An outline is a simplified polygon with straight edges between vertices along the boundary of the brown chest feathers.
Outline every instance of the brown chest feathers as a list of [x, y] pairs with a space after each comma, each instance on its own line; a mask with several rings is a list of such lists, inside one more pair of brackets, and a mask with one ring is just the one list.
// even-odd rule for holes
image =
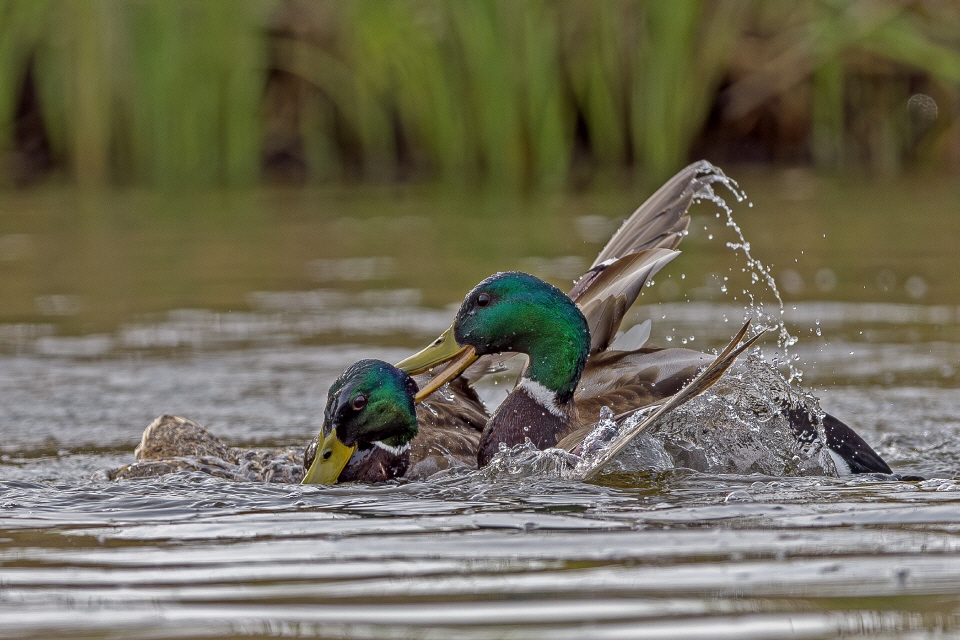
[[580, 426], [573, 403], [558, 406], [553, 403], [552, 396], [548, 397], [531, 389], [525, 384], [521, 384], [507, 397], [494, 414], [481, 435], [478, 457], [478, 465], [482, 467], [488, 464], [499, 450], [500, 442], [510, 447], [523, 443], [527, 437], [539, 450], [554, 446], [567, 432]]

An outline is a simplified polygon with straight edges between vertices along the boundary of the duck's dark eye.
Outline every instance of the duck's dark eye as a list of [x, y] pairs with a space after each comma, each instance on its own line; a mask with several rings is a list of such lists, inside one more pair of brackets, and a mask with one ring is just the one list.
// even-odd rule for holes
[[490, 303], [491, 299], [490, 295], [486, 293], [482, 293], [477, 296], [476, 303], [477, 307], [486, 307]]
[[363, 394], [359, 394], [352, 399], [351, 405], [355, 410], [359, 410], [363, 409], [366, 405], [368, 400], [367, 396]]

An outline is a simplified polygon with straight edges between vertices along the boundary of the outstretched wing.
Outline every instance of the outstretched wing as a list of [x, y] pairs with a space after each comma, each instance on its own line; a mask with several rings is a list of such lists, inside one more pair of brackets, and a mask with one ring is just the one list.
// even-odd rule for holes
[[708, 162], [701, 160], [686, 167], [674, 176], [652, 195], [625, 221], [598, 255], [591, 266], [591, 270], [611, 260], [631, 253], [654, 248], [675, 249], [686, 234], [689, 223], [687, 211], [696, 195], [705, 187], [723, 178], [722, 172]]
[[685, 167], [652, 195], [625, 221], [598, 255], [591, 267], [575, 284], [568, 295], [582, 310], [590, 326], [592, 354], [606, 349], [614, 338], [625, 313], [634, 303], [648, 280], [664, 266], [679, 254], [675, 249], [686, 234], [690, 222], [687, 212], [695, 197], [723, 176], [720, 170], [704, 160]]
[[[712, 363], [708, 366], [687, 385], [660, 405], [649, 417], [622, 432], [614, 442], [593, 461], [588, 469], [582, 470], [581, 479], [586, 481], [596, 477], [605, 465], [624, 449], [632, 440], [656, 423], [660, 417], [684, 404], [713, 386], [734, 363], [742, 352], [752, 346], [765, 332], [762, 332], [740, 344], [750, 324], [749, 319], [738, 333]], [[626, 418], [631, 412], [617, 416], [618, 420]]]
[[[687, 212], [696, 194], [723, 177], [721, 171], [706, 161], [701, 160], [681, 170], [652, 195], [625, 221], [600, 252], [588, 271], [581, 277], [567, 295], [581, 307], [590, 327], [592, 353], [605, 349], [614, 338], [625, 313], [635, 301], [647, 280], [677, 255], [675, 249], [686, 234], [689, 223]], [[462, 375], [469, 380], [475, 381], [489, 373], [497, 371], [512, 354], [483, 356]]]
[[648, 280], [664, 266], [679, 255], [679, 251], [667, 249], [648, 249], [619, 258], [595, 276], [575, 300], [586, 318], [591, 334], [591, 354], [605, 350], [614, 339], [625, 314], [636, 300]]

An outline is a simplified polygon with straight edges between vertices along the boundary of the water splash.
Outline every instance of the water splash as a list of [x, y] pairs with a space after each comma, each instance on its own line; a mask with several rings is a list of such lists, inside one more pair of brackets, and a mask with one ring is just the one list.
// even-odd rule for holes
[[[784, 360], [788, 368], [788, 382], [798, 382], [802, 380], [803, 373], [797, 364], [799, 360], [799, 354], [791, 354], [789, 348], [797, 344], [798, 338], [789, 332], [784, 324], [785, 305], [769, 267], [753, 256], [750, 243], [746, 239], [740, 227], [734, 220], [732, 208], [714, 188], [715, 184], [723, 185], [734, 197], [738, 203], [747, 202], [747, 196], [736, 181], [726, 176], [720, 168], [704, 161], [702, 170], [709, 173], [703, 181], [703, 185], [693, 198], [697, 202], [706, 200], [712, 202], [726, 213], [726, 226], [731, 228], [737, 236], [738, 241], [725, 243], [727, 247], [735, 251], [742, 251], [746, 261], [745, 273], [749, 270], [751, 284], [763, 283], [772, 293], [779, 307], [779, 313], [775, 315], [764, 312], [762, 302], [757, 302], [756, 297], [749, 287], [742, 292], [749, 297], [749, 314], [761, 322], [754, 323], [755, 328], [764, 324], [773, 324], [777, 329], [777, 345], [782, 351]], [[728, 293], [728, 288], [724, 284], [720, 290], [724, 293]]]
[[[615, 475], [621, 484], [628, 475], [637, 480], [643, 475], [679, 468], [714, 474], [785, 476], [837, 476], [837, 470], [829, 453], [823, 422], [824, 413], [815, 397], [795, 387], [775, 368], [755, 354], [750, 354], [709, 390], [661, 417], [603, 468], [603, 476]], [[469, 473], [472, 479], [495, 482], [532, 478], [579, 480], [603, 458], [604, 453], [619, 435], [645, 419], [655, 407], [633, 413], [626, 421], [618, 422], [612, 412], [606, 408], [575, 454], [558, 449], [539, 450], [529, 441], [510, 448], [503, 445], [488, 467]]]
[[759, 473], [776, 476], [838, 475], [826, 445], [826, 435], [822, 426], [824, 414], [816, 398], [796, 388], [776, 369], [755, 354], [750, 354], [710, 389], [660, 420], [650, 434], [672, 458], [674, 465], [708, 473], [743, 474]]
[[478, 470], [470, 472], [471, 479], [480, 479], [487, 482], [498, 482], [537, 477], [542, 478], [568, 479], [573, 477], [573, 472], [579, 460], [578, 456], [557, 448], [551, 448], [540, 450], [527, 438], [523, 443], [510, 447], [501, 442], [498, 452], [488, 465]]
[[[620, 434], [646, 419], [657, 407], [651, 406], [635, 412], [627, 421], [618, 424], [612, 411], [606, 407], [601, 410], [600, 419], [589, 434], [585, 437], [580, 450], [580, 459], [575, 470], [576, 477], [583, 477], [604, 460], [606, 451], [618, 438]], [[604, 473], [632, 475], [644, 472], [658, 472], [667, 470], [676, 466], [673, 458], [665, 449], [662, 442], [647, 432], [643, 432], [633, 439], [625, 452], [615, 457], [604, 466]]]

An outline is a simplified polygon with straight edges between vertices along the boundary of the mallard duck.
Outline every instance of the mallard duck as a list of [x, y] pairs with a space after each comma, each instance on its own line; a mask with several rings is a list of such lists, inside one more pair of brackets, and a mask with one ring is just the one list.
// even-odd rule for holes
[[[568, 296], [554, 286], [524, 272], [499, 273], [478, 284], [466, 297], [450, 330], [429, 347], [397, 365], [414, 373], [454, 360], [453, 364], [432, 379], [425, 392], [453, 378], [480, 356], [508, 352], [524, 353], [530, 358], [513, 391], [504, 400], [485, 427], [479, 445], [478, 464], [484, 467], [499, 450], [501, 444], [513, 446], [528, 439], [540, 449], [551, 447], [575, 432], [583, 432], [597, 421], [604, 405], [617, 414], [649, 405], [676, 393], [714, 358], [692, 350], [639, 348], [634, 350], [601, 349], [609, 336], [594, 337], [584, 313]], [[636, 254], [639, 264], [655, 263], [674, 252], [655, 249]], [[615, 332], [620, 318], [603, 325]]]
[[[450, 329], [425, 349], [397, 365], [412, 373], [450, 362], [448, 366], [429, 382], [433, 389], [454, 378], [480, 356], [502, 352], [521, 352], [530, 358], [516, 386], [493, 415], [481, 435], [477, 464], [486, 465], [503, 443], [510, 447], [528, 439], [540, 449], [557, 445], [562, 439], [569, 448], [583, 438], [605, 405], [617, 414], [652, 404], [676, 393], [700, 368], [714, 360], [714, 356], [686, 349], [660, 349], [645, 347], [631, 351], [619, 351], [615, 345], [604, 351], [604, 344], [618, 326], [623, 313], [615, 314], [613, 320], [602, 325], [610, 329], [599, 340], [591, 335], [585, 313], [598, 313], [589, 303], [582, 310], [558, 288], [523, 272], [504, 272], [488, 277], [467, 294]], [[851, 428], [828, 414], [823, 422], [827, 445], [839, 473], [892, 472], [885, 462]], [[817, 426], [805, 412], [790, 412], [790, 422], [800, 443], [818, 438]], [[639, 264], [661, 259], [660, 250], [646, 250], [631, 258]], [[605, 318], [610, 305], [599, 305], [600, 312]], [[593, 280], [592, 287], [606, 275], [602, 270]]]

